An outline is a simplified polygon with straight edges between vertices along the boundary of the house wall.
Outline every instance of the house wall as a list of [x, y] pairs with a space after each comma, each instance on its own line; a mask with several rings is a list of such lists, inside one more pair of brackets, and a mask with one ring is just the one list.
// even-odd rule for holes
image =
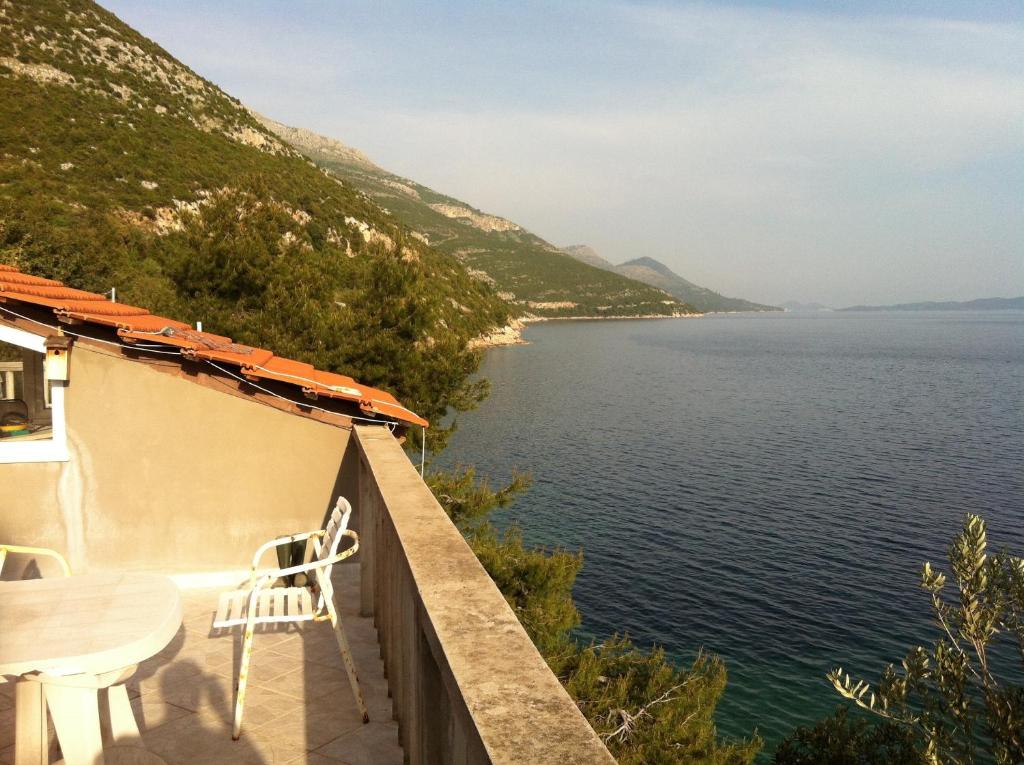
[[348, 431], [212, 389], [137, 361], [111, 356], [78, 343], [71, 354], [71, 378], [65, 393], [70, 457], [68, 462], [0, 464], [0, 542], [51, 547], [65, 554], [76, 573], [110, 568], [194, 572], [247, 568], [255, 549], [270, 538], [318, 527], [338, 492], [355, 501], [358, 457]]

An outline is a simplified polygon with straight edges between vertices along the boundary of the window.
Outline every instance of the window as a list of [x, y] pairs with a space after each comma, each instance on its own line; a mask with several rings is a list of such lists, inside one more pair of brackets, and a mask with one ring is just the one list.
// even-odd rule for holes
[[47, 381], [45, 373], [45, 338], [11, 327], [0, 325], [0, 463], [63, 461], [68, 459], [64, 418], [64, 383]]

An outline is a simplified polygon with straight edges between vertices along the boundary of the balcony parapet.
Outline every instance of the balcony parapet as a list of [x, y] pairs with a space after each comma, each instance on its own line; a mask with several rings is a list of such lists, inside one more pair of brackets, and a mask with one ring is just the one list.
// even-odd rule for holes
[[422, 763], [612, 765], [614, 759], [536, 649], [507, 602], [421, 478], [393, 436], [384, 428], [355, 427], [360, 454], [358, 513], [361, 542], [361, 611], [374, 617], [406, 760], [413, 765]]

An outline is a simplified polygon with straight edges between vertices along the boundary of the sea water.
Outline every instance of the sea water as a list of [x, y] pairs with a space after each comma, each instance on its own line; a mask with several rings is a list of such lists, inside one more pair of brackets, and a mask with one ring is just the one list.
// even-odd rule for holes
[[795, 726], [813, 724], [842, 702], [824, 677], [836, 665], [874, 680], [887, 662], [898, 661], [911, 645], [935, 638], [927, 596], [919, 587], [922, 562], [947, 570], [946, 548], [968, 512], [981, 514], [989, 524], [990, 542], [1024, 555], [1024, 313], [838, 313], [739, 315], [656, 321], [550, 322], [527, 329], [529, 345], [490, 350], [481, 369], [493, 391], [479, 409], [459, 417], [460, 430], [437, 465], [472, 464], [498, 484], [516, 469], [532, 473], [533, 487], [496, 520], [519, 523], [528, 542], [584, 550], [585, 564], [575, 588], [585, 639], [625, 631], [640, 645], [660, 644], [682, 662], [703, 648], [724, 658], [730, 679], [717, 715], [720, 733], [738, 736], [759, 730], [769, 750]]

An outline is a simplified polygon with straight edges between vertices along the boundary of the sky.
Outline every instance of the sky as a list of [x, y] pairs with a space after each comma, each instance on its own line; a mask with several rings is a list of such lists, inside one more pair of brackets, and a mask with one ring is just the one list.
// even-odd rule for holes
[[831, 306], [1024, 295], [1024, 2], [928, 2], [632, 3], [620, 2], [290, 2], [247, 0], [153, 2], [109, 0], [104, 5], [225, 91], [274, 119], [339, 139], [361, 150], [382, 167], [518, 223], [558, 246], [586, 243], [614, 263], [650, 255], [703, 287], [762, 302], [815, 301]]

